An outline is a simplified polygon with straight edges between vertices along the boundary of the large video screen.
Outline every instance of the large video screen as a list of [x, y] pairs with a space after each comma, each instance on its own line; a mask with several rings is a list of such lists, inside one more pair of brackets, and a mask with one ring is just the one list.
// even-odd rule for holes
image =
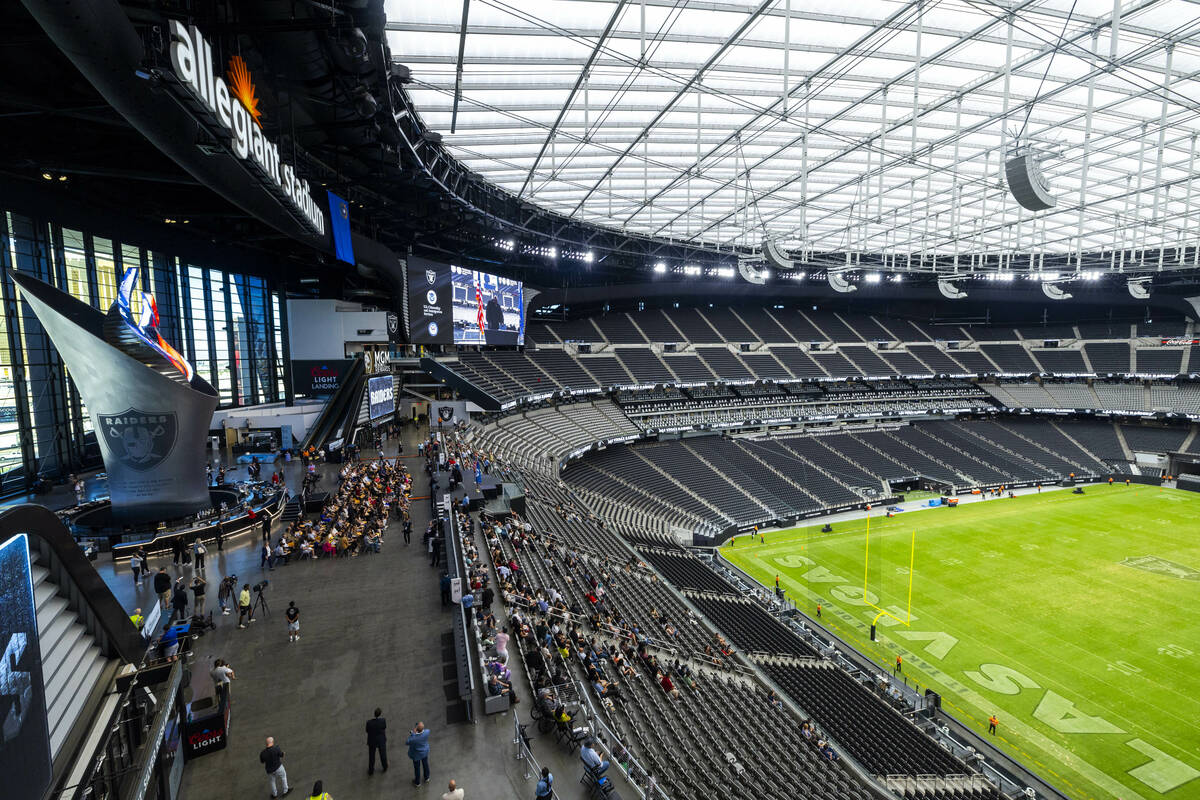
[[17, 798], [42, 798], [51, 778], [49, 731], [27, 535], [19, 534], [0, 546], [0, 646], [4, 647], [0, 673], [0, 709], [3, 713], [3, 729], [0, 733], [0, 772], [5, 783], [5, 795]]
[[392, 375], [368, 377], [369, 411], [369, 416], [372, 421], [391, 414], [395, 411], [394, 384]]
[[518, 346], [524, 344], [524, 326], [523, 287], [522, 282], [452, 265], [451, 271], [454, 344], [463, 345], [497, 345]]
[[447, 344], [499, 346], [520, 346], [524, 344], [525, 325], [522, 282], [479, 271], [411, 256], [408, 260], [408, 300], [410, 341], [415, 344]]
[[407, 259], [408, 283], [409, 336], [413, 344], [452, 344], [454, 340], [452, 327], [451, 306], [451, 270], [449, 265], [413, 256]]

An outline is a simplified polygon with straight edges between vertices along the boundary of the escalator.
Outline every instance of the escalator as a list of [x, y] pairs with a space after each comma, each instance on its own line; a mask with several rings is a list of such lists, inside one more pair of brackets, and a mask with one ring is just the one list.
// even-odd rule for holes
[[302, 444], [302, 449], [326, 447], [330, 442], [344, 442], [353, 432], [356, 424], [366, 382], [364, 362], [361, 357], [355, 359], [339, 388], [331, 397], [315, 423], [309, 430]]

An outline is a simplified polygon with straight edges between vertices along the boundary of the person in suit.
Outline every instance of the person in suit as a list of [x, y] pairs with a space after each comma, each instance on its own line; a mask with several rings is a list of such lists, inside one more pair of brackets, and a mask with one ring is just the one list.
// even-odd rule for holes
[[373, 775], [376, 755], [378, 751], [382, 771], [387, 772], [388, 766], [386, 744], [386, 722], [382, 715], [381, 708], [375, 708], [374, 717], [366, 722], [367, 743], [369, 752], [368, 775]]
[[414, 768], [414, 778], [413, 785], [418, 787], [421, 783], [421, 773], [423, 768], [424, 776], [424, 782], [428, 784], [430, 777], [430, 771], [428, 758], [430, 749], [429, 742], [430, 731], [424, 726], [422, 722], [418, 722], [406, 741], [408, 748], [408, 756], [412, 760]]

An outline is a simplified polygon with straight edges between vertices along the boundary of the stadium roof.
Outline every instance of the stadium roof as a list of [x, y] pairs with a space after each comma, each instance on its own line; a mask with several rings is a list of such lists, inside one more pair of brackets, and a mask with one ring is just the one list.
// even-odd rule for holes
[[[1189, 224], [1195, 225], [1200, 188], [1192, 186], [1200, 96], [1200, 7], [1181, 0], [925, 0], [918, 2], [803, 0], [470, 0], [443, 3], [385, 0], [391, 55], [414, 69], [409, 91], [423, 119], [458, 159], [486, 179], [542, 208], [617, 230], [700, 244], [756, 248], [769, 239], [792, 251], [900, 254], [911, 268], [918, 254], [1072, 253], [1150, 250], [1140, 268], [1172, 268], [1191, 266], [1180, 262]], [[1022, 209], [1005, 188], [1004, 161], [1019, 149], [1037, 153], [1057, 206], [1037, 213]]]

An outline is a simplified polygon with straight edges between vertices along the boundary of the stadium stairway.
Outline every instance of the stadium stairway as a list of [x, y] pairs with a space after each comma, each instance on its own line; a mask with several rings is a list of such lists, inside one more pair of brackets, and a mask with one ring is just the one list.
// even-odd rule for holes
[[303, 516], [299, 497], [292, 497], [286, 504], [281, 514], [280, 521], [286, 527]]

